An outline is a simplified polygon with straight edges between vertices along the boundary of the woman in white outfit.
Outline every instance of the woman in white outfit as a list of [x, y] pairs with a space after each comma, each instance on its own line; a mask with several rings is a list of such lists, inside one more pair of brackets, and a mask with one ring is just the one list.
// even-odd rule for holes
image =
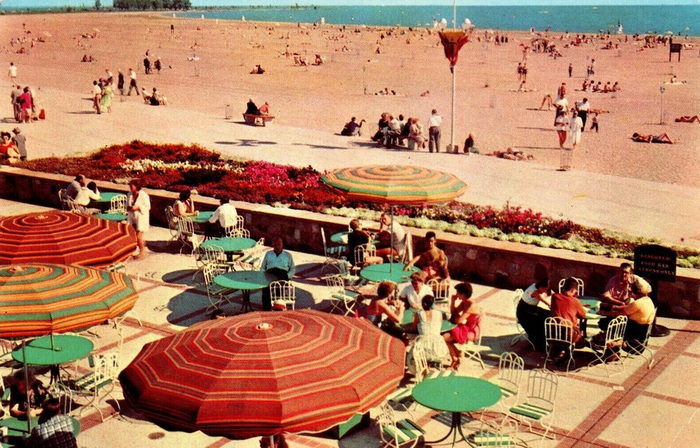
[[127, 201], [128, 221], [135, 229], [137, 233], [137, 243], [139, 250], [139, 254], [135, 257], [139, 259], [145, 257], [145, 247], [144, 232], [149, 229], [150, 199], [147, 193], [141, 189], [140, 182], [133, 180], [129, 183], [130, 191], [127, 196]]
[[561, 168], [563, 170], [567, 170], [571, 169], [573, 153], [577, 145], [581, 140], [583, 125], [582, 118], [578, 116], [577, 110], [573, 109], [571, 111], [571, 117], [569, 121], [569, 137], [572, 146], [570, 150], [563, 150]]
[[414, 321], [416, 323], [419, 336], [414, 343], [423, 347], [427, 360], [440, 362], [450, 357], [449, 349], [441, 333], [443, 319], [442, 312], [435, 310], [431, 310], [435, 299], [431, 294], [423, 297], [421, 303], [422, 309], [415, 314]]

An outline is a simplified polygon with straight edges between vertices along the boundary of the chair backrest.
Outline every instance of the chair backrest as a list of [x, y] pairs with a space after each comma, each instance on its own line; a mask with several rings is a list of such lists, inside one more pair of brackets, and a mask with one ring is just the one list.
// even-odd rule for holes
[[513, 293], [513, 303], [516, 310], [519, 303], [519, 302], [522, 298], [524, 292], [523, 289], [518, 288], [520, 289], [516, 289]]
[[628, 319], [627, 316], [621, 315], [611, 320], [606, 331], [605, 347], [618, 347], [622, 346], [623, 342]]
[[245, 220], [243, 216], [241, 215], [237, 215], [236, 218], [236, 222], [235, 226], [240, 229], [244, 229], [245, 225]]
[[573, 329], [570, 322], [560, 317], [547, 317], [545, 320], [545, 337], [548, 343], [552, 342], [565, 343], [573, 346]]
[[413, 258], [413, 248], [412, 233], [406, 232], [404, 240], [404, 250], [402, 262], [406, 263], [410, 262]]
[[92, 355], [95, 377], [99, 379], [106, 379], [115, 380], [119, 373], [119, 353], [109, 352], [107, 353], [103, 353]]
[[194, 234], [194, 224], [191, 218], [185, 217], [179, 217], [177, 224], [180, 235], [186, 236], [190, 236]]
[[236, 238], [234, 237], [245, 238], [250, 238], [250, 231], [246, 229], [242, 228], [232, 227], [228, 227], [224, 229], [227, 237], [231, 237]]
[[167, 206], [164, 210], [168, 227], [171, 231], [177, 231], [178, 229], [178, 219], [174, 214], [172, 206]]
[[341, 275], [331, 275], [324, 277], [324, 279], [327, 287], [331, 290], [331, 294], [345, 294], [345, 281]]
[[413, 361], [415, 366], [415, 376], [416, 382], [421, 382], [427, 373], [428, 369], [427, 355], [424, 348], [422, 344], [416, 344], [415, 340], [413, 345], [412, 350]]
[[558, 376], [553, 372], [540, 369], [531, 370], [528, 378], [527, 393], [527, 402], [537, 405], [551, 411], [555, 410], [554, 409], [558, 386]]
[[449, 300], [451, 296], [451, 285], [449, 280], [445, 280], [436, 278], [432, 279], [428, 282], [428, 286], [432, 289], [434, 297], [438, 301], [442, 301]]
[[58, 193], [59, 198], [63, 210], [76, 211], [77, 209], [76, 205], [73, 199], [68, 196], [65, 189], [60, 189]]
[[[572, 277], [577, 283], [577, 293], [579, 297], [585, 296], [584, 291], [584, 283], [582, 279], [576, 277]], [[564, 278], [559, 281], [558, 286], [558, 292], [562, 294], [562, 289], [566, 280], [566, 278]]]
[[355, 247], [354, 251], [355, 261], [355, 265], [360, 266], [365, 264], [367, 259], [372, 257], [376, 257], [376, 249], [374, 245], [368, 244], [363, 244]]
[[64, 384], [59, 381], [52, 385], [51, 396], [59, 400], [60, 407], [61, 413], [65, 415], [69, 415], [72, 411], [73, 399], [73, 392], [71, 388]]
[[211, 263], [207, 263], [202, 266], [202, 272], [206, 287], [208, 287], [213, 284], [213, 278], [223, 272], [221, 268]]
[[513, 352], [503, 352], [499, 358], [497, 381], [501, 386], [511, 390], [517, 394], [521, 381], [522, 375], [524, 371], [524, 362], [523, 358]]
[[110, 205], [108, 213], [126, 213], [126, 195], [117, 195], [112, 197], [110, 201]]
[[270, 297], [273, 302], [278, 301], [282, 302], [286, 304], [294, 304], [296, 297], [295, 288], [292, 282], [284, 280], [280, 280], [278, 281], [274, 281], [270, 283]]

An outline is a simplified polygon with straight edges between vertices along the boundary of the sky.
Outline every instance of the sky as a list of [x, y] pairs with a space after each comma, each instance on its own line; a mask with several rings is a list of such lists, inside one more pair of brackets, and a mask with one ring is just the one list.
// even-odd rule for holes
[[[285, 6], [297, 3], [304, 5], [314, 4], [319, 5], [435, 5], [452, 5], [452, 0], [320, 0], [191, 0], [192, 6], [237, 6], [260, 5], [281, 5]], [[568, 5], [573, 3], [577, 5], [625, 5], [636, 4], [645, 5], [700, 4], [700, 0], [575, 0], [517, 0], [457, 0], [457, 6], [494, 5]], [[94, 6], [94, 0], [0, 0], [2, 6], [7, 8], [78, 6]], [[106, 6], [111, 5], [111, 0], [101, 0], [102, 4]]]

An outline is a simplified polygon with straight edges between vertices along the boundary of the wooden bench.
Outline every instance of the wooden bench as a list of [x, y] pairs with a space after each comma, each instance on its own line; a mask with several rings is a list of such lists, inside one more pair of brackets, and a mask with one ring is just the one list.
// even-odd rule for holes
[[243, 117], [246, 124], [254, 126], [265, 126], [267, 122], [273, 121], [274, 116], [268, 115], [261, 115], [249, 114], [243, 113]]

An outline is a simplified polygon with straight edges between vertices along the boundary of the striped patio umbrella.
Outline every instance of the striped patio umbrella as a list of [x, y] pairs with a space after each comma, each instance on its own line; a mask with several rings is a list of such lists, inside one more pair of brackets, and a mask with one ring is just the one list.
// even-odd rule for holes
[[85, 266], [104, 267], [127, 259], [136, 247], [136, 237], [133, 228], [125, 224], [96, 218], [72, 212], [56, 211], [41, 212], [17, 215], [0, 218], [0, 265], [33, 262], [80, 265]]
[[462, 194], [467, 186], [454, 175], [426, 168], [413, 166], [385, 165], [376, 165], [341, 169], [332, 172], [321, 177], [322, 181], [336, 188], [347, 192], [348, 198], [363, 201], [395, 205], [406, 204], [432, 204], [449, 202]]
[[90, 327], [120, 315], [133, 307], [137, 298], [137, 294], [130, 278], [122, 273], [105, 271], [92, 268], [34, 263], [0, 267], [0, 338], [30, 337], [63, 332]]
[[377, 405], [398, 386], [404, 372], [405, 347], [402, 342], [388, 335], [364, 320], [309, 310], [278, 312], [255, 312], [229, 318], [199, 323], [177, 334], [146, 344], [134, 360], [119, 376], [127, 403], [149, 419], [167, 428], [188, 431], [200, 430], [206, 434], [237, 439], [272, 435], [282, 432], [319, 432], [345, 421], [358, 412], [362, 413]]

